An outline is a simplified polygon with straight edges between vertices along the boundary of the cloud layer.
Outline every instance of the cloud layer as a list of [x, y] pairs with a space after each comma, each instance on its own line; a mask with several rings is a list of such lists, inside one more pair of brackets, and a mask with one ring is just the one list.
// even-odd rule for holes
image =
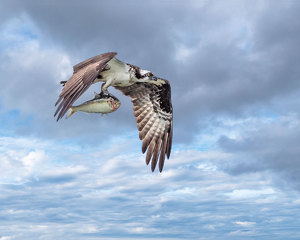
[[[61, 239], [65, 238], [80, 239], [115, 239], [119, 238], [136, 239], [146, 238], [171, 239], [195, 239], [200, 235], [205, 239], [273, 239], [281, 239], [285, 236], [290, 235], [297, 239], [299, 220], [294, 212], [299, 206], [299, 201], [282, 191], [270, 186], [271, 175], [253, 173], [242, 176], [232, 176], [218, 169], [219, 164], [230, 159], [230, 154], [214, 151], [201, 152], [194, 150], [174, 152], [172, 161], [167, 161], [168, 169], [161, 174], [148, 172], [139, 154], [119, 153], [119, 149], [97, 146], [100, 150], [85, 149], [61, 143], [61, 148], [70, 154], [65, 154], [53, 142], [30, 139], [35, 145], [35, 149], [29, 149], [28, 139], [1, 138], [6, 142], [4, 154], [1, 148], [1, 159], [9, 159], [10, 165], [2, 164], [1, 168], [8, 176], [1, 176], [1, 223], [0, 231], [3, 239], [31, 239], [39, 236], [45, 239]], [[136, 141], [125, 138], [126, 142], [135, 145]], [[10, 172], [16, 172], [15, 177]], [[274, 230], [278, 231], [274, 237]], [[184, 157], [188, 160], [183, 163]], [[17, 149], [22, 148], [22, 153]]]
[[[300, 5], [295, 1], [229, 1], [135, 1], [71, 1], [35, 1], [5, 0], [0, 3], [0, 164], [1, 214], [0, 240], [41, 238], [46, 239], [114, 239], [118, 238], [131, 239], [151, 238], [172, 239], [228, 239], [299, 239], [299, 233], [299, 156], [300, 62], [299, 51]], [[111, 90], [122, 102], [121, 109], [102, 118], [96, 115], [81, 114], [57, 123], [53, 115], [57, 98], [62, 86], [58, 83], [71, 77], [73, 65], [89, 57], [108, 51], [117, 51], [119, 59], [149, 70], [171, 81], [174, 112], [174, 150], [162, 174], [151, 174], [149, 168], [145, 166], [130, 100], [115, 90]], [[101, 85], [91, 88], [78, 102], [90, 99]]]

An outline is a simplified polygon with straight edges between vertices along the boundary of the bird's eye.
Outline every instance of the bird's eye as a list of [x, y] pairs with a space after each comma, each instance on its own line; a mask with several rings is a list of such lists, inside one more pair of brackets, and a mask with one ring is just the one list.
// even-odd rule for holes
[[153, 75], [151, 73], [147, 73], [148, 78], [149, 77]]

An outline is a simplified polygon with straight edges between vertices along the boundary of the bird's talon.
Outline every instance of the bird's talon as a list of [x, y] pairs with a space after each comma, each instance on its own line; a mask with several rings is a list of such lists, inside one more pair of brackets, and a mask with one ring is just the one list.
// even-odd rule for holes
[[108, 98], [112, 95], [107, 91], [102, 91], [98, 94], [95, 94], [95, 98]]

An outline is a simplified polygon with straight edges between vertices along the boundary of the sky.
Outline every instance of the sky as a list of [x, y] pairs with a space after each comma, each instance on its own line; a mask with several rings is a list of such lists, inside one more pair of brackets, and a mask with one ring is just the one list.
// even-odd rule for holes
[[[229, 240], [252, 239], [265, 240], [300, 239], [300, 113], [300, 14], [300, 2], [295, 0], [252, 0], [205, 1], [197, 0], [104, 1], [30, 0], [0, 0], [0, 240], [55, 239], [172, 239]], [[165, 163], [163, 173], [153, 172], [145, 163], [132, 110], [131, 100], [114, 89], [108, 89], [121, 100], [122, 104], [117, 111], [102, 117], [96, 114], [75, 113], [71, 118], [56, 122], [54, 105], [61, 90], [60, 81], [67, 80], [72, 74], [72, 66], [90, 57], [115, 50], [118, 59], [152, 71], [155, 75], [170, 80], [174, 113], [174, 136], [171, 157]], [[95, 91], [99, 92], [101, 84], [91, 87], [76, 103], [80, 103], [93, 97]]]

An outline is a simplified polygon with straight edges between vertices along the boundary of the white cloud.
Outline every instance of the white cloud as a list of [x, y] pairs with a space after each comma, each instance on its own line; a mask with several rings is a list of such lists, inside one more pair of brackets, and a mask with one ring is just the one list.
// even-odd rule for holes
[[11, 236], [2, 236], [1, 235], [0, 240], [10, 240], [14, 238]]
[[270, 195], [274, 195], [277, 193], [271, 188], [268, 188], [264, 189], [238, 189], [231, 191], [233, 192], [225, 193], [225, 195], [233, 199], [244, 199], [259, 198], [263, 197]]
[[40, 150], [30, 151], [25, 157], [24, 156], [21, 160], [26, 170], [26, 171], [31, 172], [37, 165], [43, 161], [47, 161], [47, 157], [48, 158], [45, 152]]
[[258, 235], [260, 235], [255, 231], [248, 230], [250, 231], [235, 230], [237, 231], [233, 231], [229, 232], [229, 234], [227, 235], [232, 236], [241, 236], [239, 237], [246, 236], [250, 236], [254, 237]]
[[189, 48], [189, 47], [182, 44], [181, 44], [177, 46], [175, 57], [176, 60], [182, 63], [186, 63], [189, 59], [192, 54], [196, 52], [196, 49], [194, 48]]
[[235, 221], [234, 223], [243, 227], [252, 227], [257, 223], [255, 222], [241, 221]]
[[79, 165], [74, 165], [76, 166], [70, 165], [72, 166], [61, 166], [50, 170], [46, 169], [43, 173], [44, 176], [50, 177], [54, 177], [66, 175], [80, 174], [87, 171], [89, 169], [85, 166]]
[[91, 224], [85, 224], [81, 226], [80, 227], [77, 231], [80, 233], [96, 233], [100, 231], [98, 230], [101, 230], [97, 225]]

